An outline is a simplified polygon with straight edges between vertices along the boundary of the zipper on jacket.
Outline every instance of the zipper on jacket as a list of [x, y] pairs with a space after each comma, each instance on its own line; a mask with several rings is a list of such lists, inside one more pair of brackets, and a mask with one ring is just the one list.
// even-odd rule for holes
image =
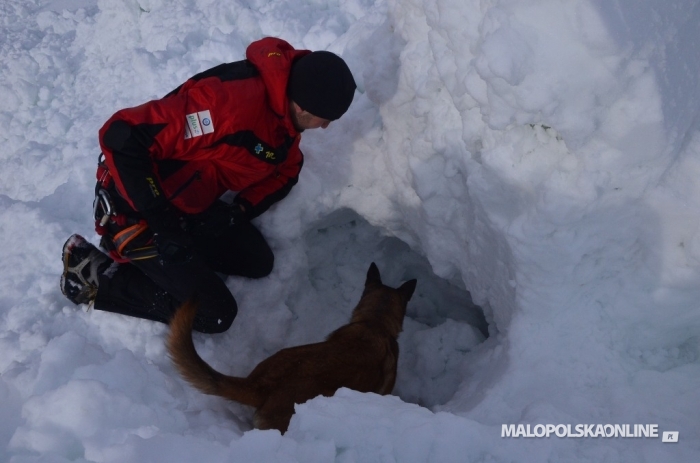
[[193, 175], [189, 178], [168, 198], [168, 201], [171, 201], [181, 194], [193, 181], [198, 180], [201, 178], [201, 174], [199, 170], [196, 170]]

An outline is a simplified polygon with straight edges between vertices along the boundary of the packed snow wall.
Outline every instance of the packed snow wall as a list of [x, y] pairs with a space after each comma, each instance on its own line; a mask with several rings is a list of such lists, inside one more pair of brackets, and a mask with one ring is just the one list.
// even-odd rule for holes
[[[700, 13], [695, 2], [579, 2], [563, 5], [556, 2], [457, 2], [439, 1], [391, 2], [391, 24], [399, 36], [384, 44], [384, 49], [399, 48], [398, 92], [385, 104], [380, 100], [387, 163], [402, 191], [401, 207], [418, 204], [418, 221], [409, 212], [404, 223], [421, 238], [421, 247], [439, 273], [452, 278], [458, 272], [479, 302], [498, 307], [496, 317], [507, 321], [516, 304], [513, 274], [519, 263], [512, 250], [521, 248], [512, 229], [516, 222], [545, 220], [547, 212], [563, 216], [555, 220], [564, 222], [583, 217], [586, 208], [601, 207], [613, 197], [638, 198], [661, 180], [698, 129], [698, 48], [694, 26]], [[366, 74], [382, 74], [367, 65]]]
[[[696, 358], [698, 319], [693, 313], [699, 256], [695, 180], [700, 106], [698, 31], [700, 8], [696, 2], [490, 2], [437, 1], [389, 2], [392, 36], [378, 49], [396, 50], [392, 60], [372, 60], [374, 47], [362, 55], [374, 63], [396, 63], [398, 74], [393, 94], [367, 95], [379, 105], [382, 123], [381, 154], [398, 192], [392, 208], [403, 218], [385, 226], [427, 257], [436, 273], [448, 279], [460, 279], [493, 321], [499, 336], [469, 361], [461, 388], [446, 409], [496, 423], [527, 419], [575, 416], [580, 420], [604, 417], [609, 420], [642, 419], [649, 410], [613, 411], [625, 407], [616, 396], [628, 393], [642, 402], [656, 398], [656, 380], [646, 378], [647, 371], [665, 371]], [[670, 388], [659, 401], [680, 412], [686, 407]], [[660, 383], [689, 382], [681, 370], [673, 370]], [[364, 82], [382, 72], [366, 67]], [[622, 371], [631, 371], [636, 386], [631, 386]], [[360, 205], [357, 209], [371, 221], [376, 219]], [[613, 405], [601, 409], [601, 397]], [[547, 402], [543, 410], [532, 404]]]

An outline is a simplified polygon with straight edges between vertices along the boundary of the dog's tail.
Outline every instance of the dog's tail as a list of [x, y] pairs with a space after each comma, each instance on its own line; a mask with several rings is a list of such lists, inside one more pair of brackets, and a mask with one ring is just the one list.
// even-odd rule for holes
[[174, 363], [182, 376], [194, 387], [207, 394], [221, 396], [240, 403], [257, 407], [262, 404], [263, 398], [259, 391], [245, 378], [234, 377], [225, 375], [215, 370], [202, 359], [196, 351], [192, 338], [192, 328], [198, 305], [197, 301], [191, 300], [186, 302], [178, 309], [170, 323], [170, 332], [167, 342], [167, 348]]

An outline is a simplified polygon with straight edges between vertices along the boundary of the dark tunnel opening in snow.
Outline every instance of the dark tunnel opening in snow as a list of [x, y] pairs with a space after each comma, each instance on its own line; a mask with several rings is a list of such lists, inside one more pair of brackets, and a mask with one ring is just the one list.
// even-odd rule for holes
[[394, 393], [405, 401], [429, 407], [443, 404], [451, 399], [463, 379], [459, 370], [469, 352], [488, 337], [488, 327], [482, 309], [473, 303], [469, 291], [435, 275], [427, 259], [397, 238], [383, 235], [381, 230], [350, 209], [340, 209], [313, 224], [305, 234], [310, 283], [315, 289], [325, 296], [329, 305], [338, 304], [337, 298], [342, 297], [345, 302], [357, 303], [357, 292], [344, 292], [346, 281], [365, 274], [370, 263], [375, 262], [380, 270], [384, 283], [395, 287], [412, 277], [418, 280], [416, 291], [408, 305], [404, 328], [399, 338], [400, 353], [397, 379]]

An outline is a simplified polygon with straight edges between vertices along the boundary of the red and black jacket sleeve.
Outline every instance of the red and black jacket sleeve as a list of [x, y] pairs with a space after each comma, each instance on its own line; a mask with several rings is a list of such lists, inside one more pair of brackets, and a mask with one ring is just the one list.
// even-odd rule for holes
[[165, 123], [133, 123], [115, 116], [105, 126], [100, 138], [105, 160], [120, 192], [135, 210], [140, 211], [156, 208], [165, 204], [165, 196], [158, 180], [153, 171], [150, 151], [154, 146], [156, 136], [164, 129]]
[[261, 181], [241, 191], [235, 198], [234, 202], [243, 206], [246, 213], [247, 217], [251, 219], [258, 216], [268, 210], [272, 205], [286, 197], [298, 181], [300, 171], [303, 165], [303, 154], [299, 148], [299, 138], [297, 137], [288, 151], [285, 161], [277, 166], [273, 174]]

